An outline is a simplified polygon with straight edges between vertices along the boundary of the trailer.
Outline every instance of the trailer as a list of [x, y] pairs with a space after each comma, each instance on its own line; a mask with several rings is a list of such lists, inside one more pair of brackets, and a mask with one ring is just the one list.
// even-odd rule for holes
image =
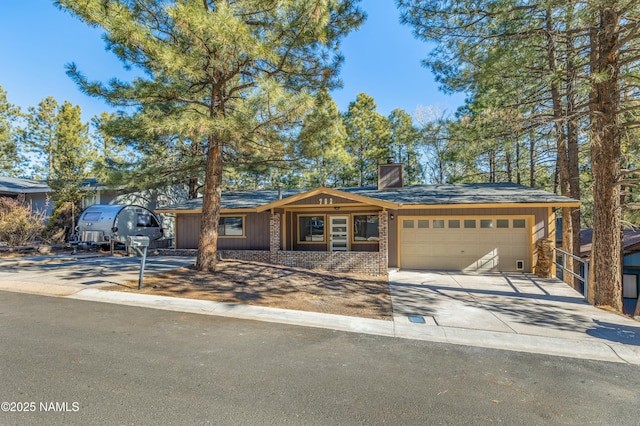
[[74, 239], [74, 243], [90, 245], [106, 245], [113, 241], [126, 245], [127, 237], [136, 236], [147, 237], [151, 240], [157, 240], [163, 237], [163, 230], [158, 219], [153, 212], [141, 206], [129, 205], [92, 205], [83, 211], [79, 218]]

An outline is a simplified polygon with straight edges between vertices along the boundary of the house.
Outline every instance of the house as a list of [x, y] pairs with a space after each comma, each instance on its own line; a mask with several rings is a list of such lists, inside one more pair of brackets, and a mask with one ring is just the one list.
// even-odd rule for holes
[[31, 205], [33, 211], [45, 212], [47, 218], [51, 213], [53, 208], [53, 204], [49, 199], [49, 193], [51, 190], [45, 182], [28, 179], [9, 177], [0, 177], [0, 197], [4, 197], [17, 198], [22, 196], [27, 204]]
[[[623, 285], [622, 291], [623, 303], [623, 313], [633, 315], [637, 305], [640, 291], [640, 231], [634, 230], [623, 230], [623, 244], [622, 251], [623, 257], [622, 261], [623, 273], [622, 281]], [[590, 259], [593, 233], [592, 229], [583, 229], [580, 234], [581, 242], [581, 258]]]
[[[453, 185], [402, 185], [402, 164], [379, 165], [378, 187], [332, 189], [323, 187], [307, 190], [260, 190], [223, 192], [221, 202], [218, 248], [222, 257], [259, 261], [285, 265], [339, 271], [359, 272], [374, 275], [386, 275], [389, 268], [479, 271], [532, 271], [536, 261], [536, 243], [540, 238], [555, 241], [555, 219], [554, 208], [579, 205], [580, 201], [511, 183], [496, 183]], [[175, 248], [179, 250], [197, 249], [203, 200], [199, 198], [158, 209], [162, 213], [175, 215]]]

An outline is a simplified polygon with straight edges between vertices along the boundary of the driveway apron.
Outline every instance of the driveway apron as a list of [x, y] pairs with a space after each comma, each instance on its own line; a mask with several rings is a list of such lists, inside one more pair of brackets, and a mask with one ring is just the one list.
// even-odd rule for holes
[[640, 346], [640, 324], [633, 319], [596, 308], [584, 301], [582, 295], [558, 279], [543, 279], [531, 274], [513, 273], [467, 274], [460, 272], [438, 271], [399, 271], [390, 273], [390, 287], [395, 322], [405, 322], [423, 318], [425, 327], [461, 328], [472, 330], [583, 340], [593, 340], [622, 343], [637, 351]]

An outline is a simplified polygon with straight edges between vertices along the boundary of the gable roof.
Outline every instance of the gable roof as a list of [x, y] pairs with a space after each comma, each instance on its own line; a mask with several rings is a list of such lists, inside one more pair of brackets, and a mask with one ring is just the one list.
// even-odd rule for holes
[[[420, 185], [407, 186], [401, 189], [379, 190], [375, 187], [362, 187], [334, 189], [330, 188], [302, 189], [287, 189], [281, 191], [282, 198], [278, 197], [279, 190], [228, 191], [222, 193], [221, 209], [238, 209], [257, 212], [283, 206], [307, 197], [320, 194], [334, 195], [371, 205], [392, 209], [415, 208], [435, 208], [443, 206], [462, 206], [497, 205], [503, 207], [528, 205], [532, 206], [579, 206], [580, 202], [574, 199], [512, 183], [482, 183], [476, 184]], [[202, 208], [202, 197], [162, 208], [157, 211], [178, 213], [199, 212]]]
[[[305, 191], [292, 196], [275, 201], [258, 207], [257, 210], [259, 212], [286, 205], [305, 198], [321, 194], [345, 198], [356, 202], [388, 208], [396, 208], [397, 204], [393, 202], [380, 199], [361, 194], [357, 191], [351, 191], [321, 187], [316, 189]], [[359, 188], [351, 188], [355, 190]]]
[[50, 187], [45, 182], [28, 179], [9, 177], [4, 177], [0, 176], [0, 193], [8, 194], [35, 193], [46, 193], [51, 191]]

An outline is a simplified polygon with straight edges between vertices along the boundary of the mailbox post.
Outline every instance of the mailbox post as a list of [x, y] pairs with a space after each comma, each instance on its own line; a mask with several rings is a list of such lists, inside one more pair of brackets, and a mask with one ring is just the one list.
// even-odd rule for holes
[[138, 286], [138, 290], [142, 290], [142, 284], [144, 275], [144, 271], [148, 246], [150, 241], [149, 237], [139, 236], [128, 236], [127, 239], [127, 244], [131, 250], [131, 248], [135, 250], [141, 257], [141, 267], [139, 277]]

